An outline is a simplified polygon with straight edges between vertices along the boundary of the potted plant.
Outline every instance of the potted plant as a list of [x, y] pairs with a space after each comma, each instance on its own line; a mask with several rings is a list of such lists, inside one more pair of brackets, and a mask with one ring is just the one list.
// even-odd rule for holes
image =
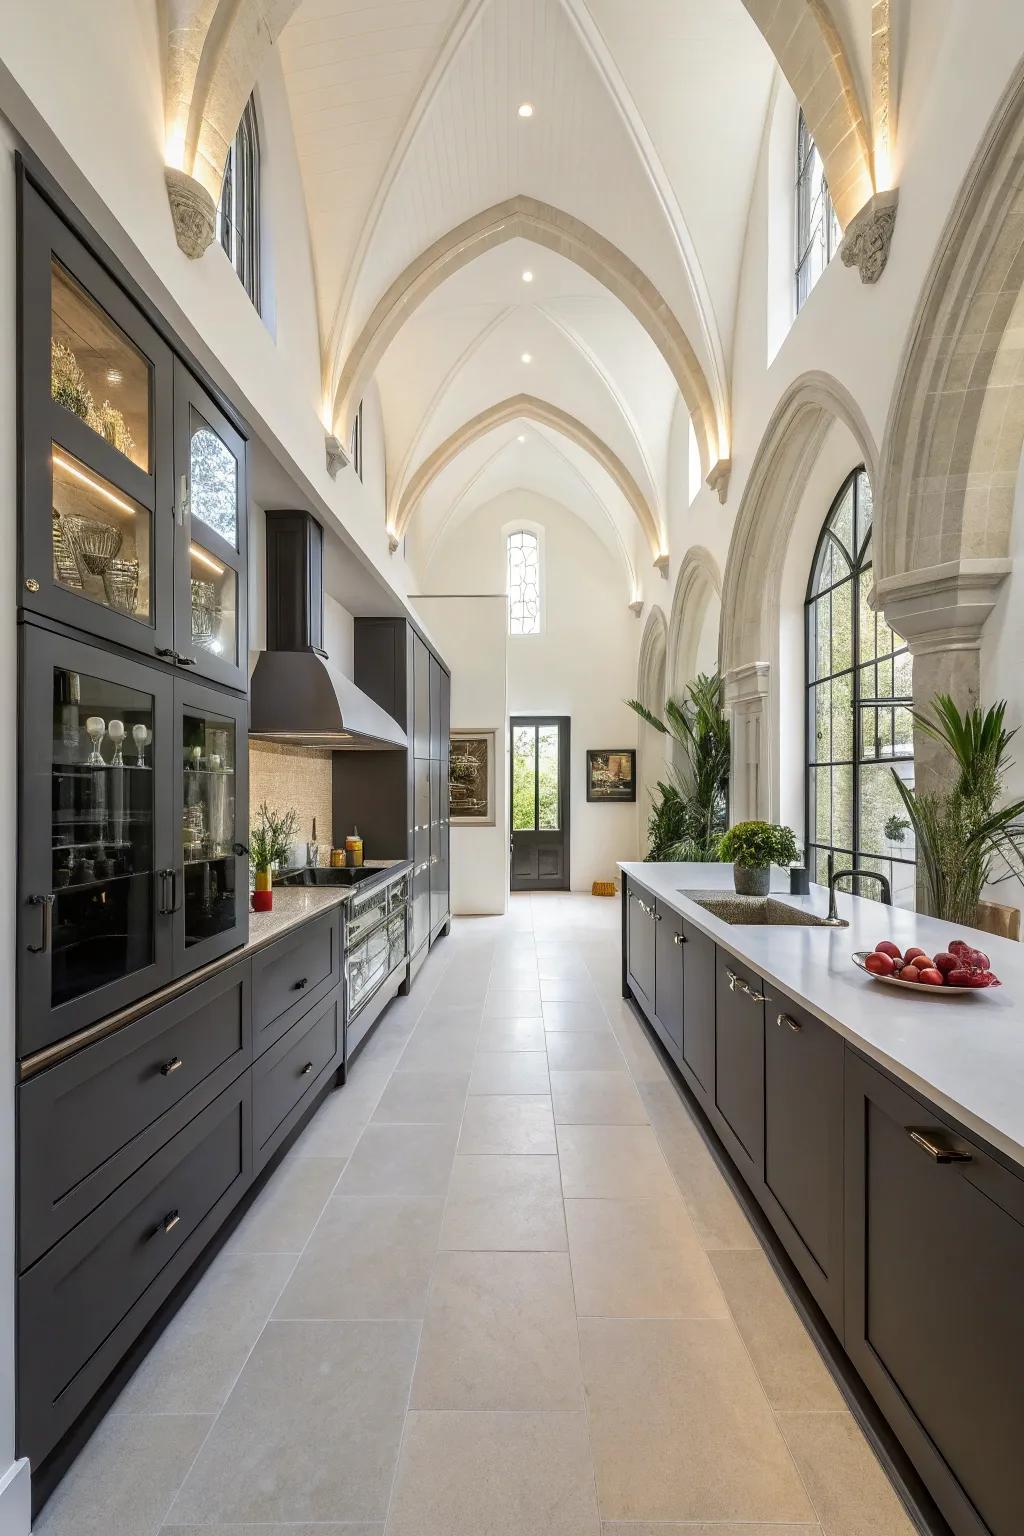
[[651, 797], [652, 808], [648, 823], [649, 848], [647, 861], [713, 862], [718, 858], [718, 843], [725, 828], [730, 760], [730, 727], [721, 703], [722, 685], [719, 673], [700, 674], [688, 685], [683, 702], [667, 701], [664, 721], [635, 698], [626, 704], [643, 720], [663, 735], [671, 735], [678, 745], [685, 765], [682, 771], [671, 769], [669, 782], [659, 782]]
[[735, 891], [739, 894], [754, 896], [766, 896], [769, 890], [771, 865], [789, 866], [797, 858], [797, 848], [794, 834], [790, 828], [761, 821], [747, 821], [736, 824], [725, 833], [719, 845], [720, 860], [733, 862]]
[[298, 815], [294, 809], [275, 813], [264, 800], [258, 808], [255, 821], [250, 833], [250, 859], [254, 877], [252, 904], [254, 911], [268, 911], [272, 909], [272, 870], [285, 858], [298, 829]]

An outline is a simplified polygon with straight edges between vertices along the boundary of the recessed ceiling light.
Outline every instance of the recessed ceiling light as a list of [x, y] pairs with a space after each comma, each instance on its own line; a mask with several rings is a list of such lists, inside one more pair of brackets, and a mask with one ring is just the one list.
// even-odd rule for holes
[[522, 281], [525, 283], [531, 283], [533, 280], [533, 274], [531, 270], [524, 270], [522, 274]]
[[521, 356], [521, 362], [524, 364], [530, 364], [532, 361], [532, 354], [525, 352]]
[[521, 444], [525, 444], [526, 440], [525, 435], [518, 435], [517, 441]]
[[519, 105], [518, 112], [518, 116], [523, 119], [531, 118], [534, 113], [534, 109], [533, 104], [527, 101]]

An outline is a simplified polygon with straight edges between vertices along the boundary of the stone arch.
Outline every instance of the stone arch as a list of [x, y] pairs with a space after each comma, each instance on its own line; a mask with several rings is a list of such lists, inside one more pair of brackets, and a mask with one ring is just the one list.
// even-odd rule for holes
[[823, 161], [836, 214], [844, 231], [875, 191], [875, 169], [866, 118], [840, 37], [824, 0], [743, 0], [744, 6], [766, 40], [804, 112], [805, 118]]
[[854, 436], [873, 485], [877, 485], [878, 453], [863, 415], [846, 389], [831, 376], [813, 371], [794, 380], [779, 402], [760, 443], [742, 496], [729, 547], [723, 588], [720, 663], [725, 685], [725, 700], [732, 719], [731, 811], [734, 821], [750, 817], [777, 818], [779, 802], [778, 761], [779, 634], [782, 575], [793, 516], [830, 427], [838, 419]]
[[[165, 155], [172, 206], [178, 224], [181, 200], [187, 200], [207, 245], [212, 237], [215, 212], [220, 196], [227, 153], [262, 64], [301, 0], [166, 0]], [[199, 255], [205, 247], [199, 238], [200, 249], [189, 249], [186, 254]]]
[[333, 411], [341, 439], [347, 441], [361, 394], [388, 346], [411, 315], [442, 282], [488, 250], [519, 237], [543, 246], [575, 263], [620, 299], [649, 334], [671, 370], [693, 420], [705, 475], [718, 464], [719, 434], [715, 404], [701, 365], [679, 321], [654, 285], [624, 253], [590, 227], [558, 208], [520, 194], [481, 212], [448, 232], [417, 257], [387, 289], [341, 363], [333, 393]]
[[667, 648], [667, 696], [679, 699], [688, 682], [695, 676], [700, 639], [709, 607], [714, 600], [721, 601], [722, 581], [718, 563], [712, 553], [702, 546], [692, 546], [687, 551], [678, 574], [668, 627]]
[[634, 512], [647, 539], [656, 563], [662, 558], [661, 535], [657, 517], [630, 471], [616, 453], [584, 423], [555, 405], [525, 393], [516, 395], [489, 407], [459, 427], [424, 460], [401, 493], [389, 519], [393, 541], [397, 544], [405, 534], [418, 504], [432, 482], [468, 446], [497, 427], [516, 420], [527, 419], [552, 429], [580, 446], [609, 474]]
[[[665, 614], [659, 606], [651, 605], [641, 640], [638, 659], [637, 699], [660, 717], [663, 713], [666, 699], [667, 629]], [[665, 777], [667, 766], [666, 737], [639, 719], [637, 780], [638, 784], [637, 804], [641, 847], [645, 846], [643, 834], [649, 812], [651, 793], [659, 780]]]

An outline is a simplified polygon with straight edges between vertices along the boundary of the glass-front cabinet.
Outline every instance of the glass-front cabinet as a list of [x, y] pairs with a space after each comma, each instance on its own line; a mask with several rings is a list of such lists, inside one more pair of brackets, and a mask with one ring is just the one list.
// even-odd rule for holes
[[109, 651], [29, 624], [22, 628], [23, 670], [20, 743], [19, 934], [19, 1054], [32, 1053], [138, 1001], [180, 975], [244, 942], [247, 935], [246, 702]]
[[141, 309], [26, 180], [23, 185], [21, 263], [21, 383], [22, 523], [20, 597], [24, 608], [240, 690], [246, 688], [246, 456], [244, 439], [150, 323]]

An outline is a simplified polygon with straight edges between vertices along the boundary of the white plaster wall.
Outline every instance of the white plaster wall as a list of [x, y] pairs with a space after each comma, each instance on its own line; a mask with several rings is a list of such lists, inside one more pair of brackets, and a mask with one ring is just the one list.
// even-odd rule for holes
[[414, 606], [451, 670], [451, 729], [494, 730], [496, 749], [495, 772], [495, 825], [491, 827], [451, 827], [451, 908], [453, 915], [503, 914], [506, 910], [509, 884], [508, 789], [506, 648], [507, 644], [507, 603], [504, 594], [462, 595], [449, 593], [414, 597]]
[[[603, 543], [568, 509], [533, 493], [520, 491], [501, 495], [441, 542], [423, 577], [424, 590], [503, 591], [506, 583], [504, 530], [520, 522], [542, 529], [544, 628], [540, 635], [508, 638], [508, 714], [513, 715], [549, 714], [570, 716], [571, 766], [570, 876], [572, 889], [588, 890], [594, 880], [613, 878], [616, 860], [637, 856], [637, 806], [587, 804], [585, 770], [587, 748], [637, 746], [637, 720], [622, 701], [635, 694], [637, 634], [641, 627], [623, 600], [621, 568]], [[470, 630], [453, 628], [438, 642], [456, 674], [476, 650], [476, 638]]]

